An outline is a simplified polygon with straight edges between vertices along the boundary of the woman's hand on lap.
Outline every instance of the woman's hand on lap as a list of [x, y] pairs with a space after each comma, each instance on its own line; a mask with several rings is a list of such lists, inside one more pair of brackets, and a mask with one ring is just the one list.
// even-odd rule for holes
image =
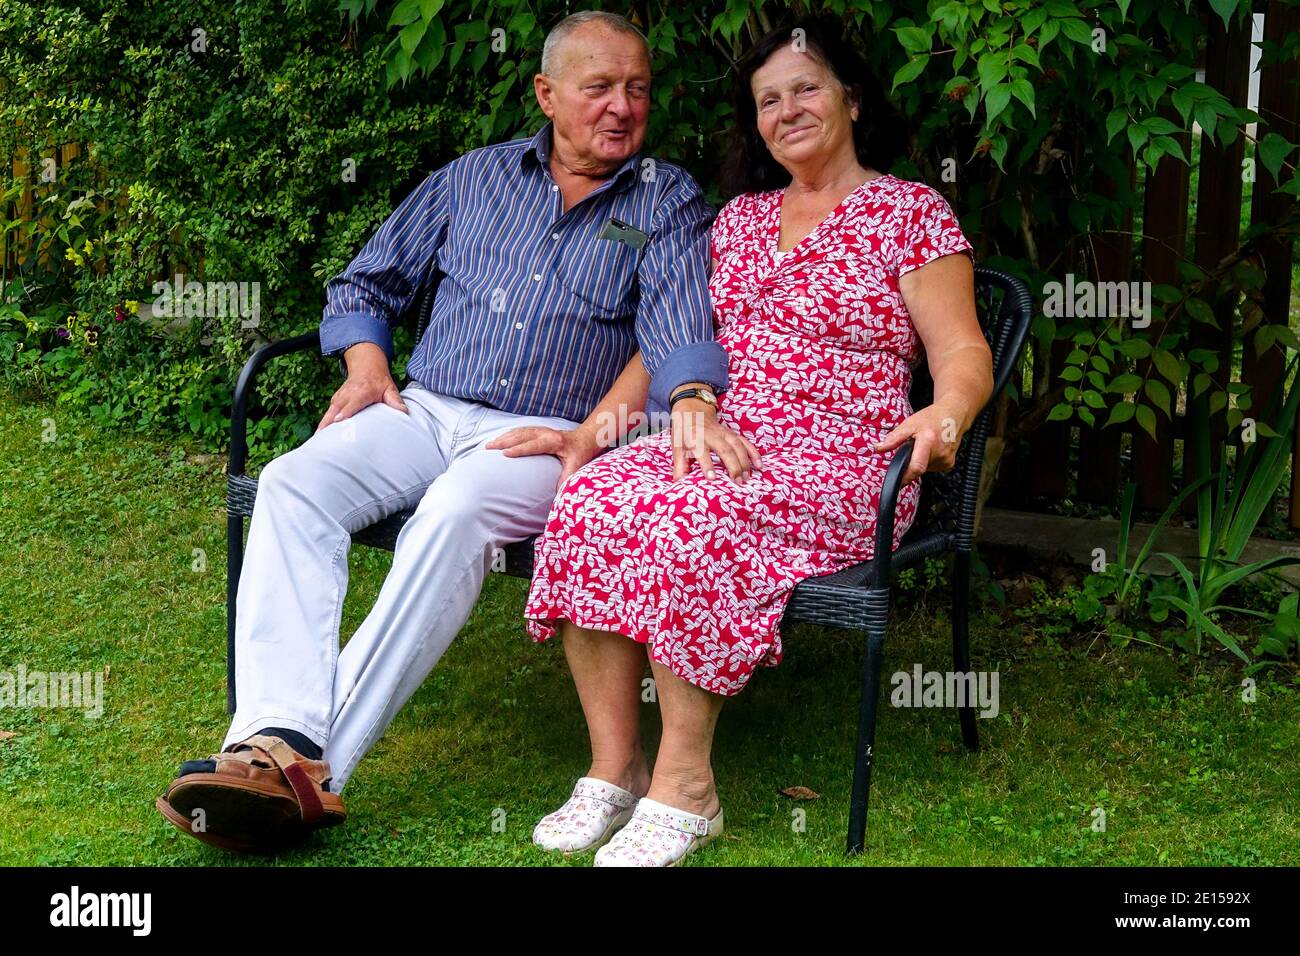
[[716, 470], [710, 454], [716, 452], [733, 482], [742, 483], [747, 482], [753, 470], [761, 470], [761, 457], [757, 447], [733, 430], [718, 422], [713, 406], [697, 399], [682, 399], [672, 407], [672, 425], [674, 482], [689, 474], [693, 461], [698, 461], [706, 478], [712, 478]]

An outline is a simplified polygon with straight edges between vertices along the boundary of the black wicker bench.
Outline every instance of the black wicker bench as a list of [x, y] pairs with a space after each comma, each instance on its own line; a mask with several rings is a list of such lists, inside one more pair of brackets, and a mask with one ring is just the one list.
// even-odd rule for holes
[[[964, 438], [953, 471], [924, 475], [919, 512], [897, 550], [891, 552], [895, 506], [912, 449], [912, 441], [900, 446], [889, 467], [882, 490], [873, 560], [837, 573], [807, 580], [797, 587], [788, 605], [785, 620], [862, 630], [866, 636], [847, 844], [851, 853], [864, 847], [876, 718], [892, 573], [944, 552], [953, 552], [952, 605], [954, 670], [970, 671], [968, 627], [971, 550], [978, 490], [993, 404], [991, 399]], [[228, 710], [235, 712], [235, 632], [236, 598], [243, 557], [245, 518], [252, 516], [258, 481], [246, 474], [248, 401], [258, 372], [271, 358], [321, 347], [316, 331], [265, 346], [254, 353], [243, 367], [234, 392], [228, 487]], [[1001, 393], [1018, 364], [1031, 321], [1032, 299], [1021, 281], [992, 269], [977, 267], [975, 274], [978, 312], [994, 357], [995, 397]], [[393, 551], [400, 530], [413, 511], [393, 515], [353, 535], [353, 542]], [[532, 576], [532, 539], [506, 547], [504, 573], [522, 577]], [[924, 362], [915, 370], [910, 399], [917, 410], [931, 403], [933, 385]], [[979, 746], [974, 705], [958, 708], [963, 743], [972, 751]], [[414, 309], [417, 343], [427, 322], [434, 289], [430, 284]]]

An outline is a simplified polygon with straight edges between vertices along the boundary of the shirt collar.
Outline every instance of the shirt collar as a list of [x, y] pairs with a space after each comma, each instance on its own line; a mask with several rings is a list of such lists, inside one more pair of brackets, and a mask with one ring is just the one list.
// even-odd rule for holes
[[[536, 163], [549, 174], [549, 162], [553, 124], [548, 121], [529, 141], [527, 146], [521, 154], [521, 166], [531, 161]], [[639, 151], [626, 160], [613, 175], [612, 191], [622, 191], [635, 183], [637, 170], [643, 153]]]

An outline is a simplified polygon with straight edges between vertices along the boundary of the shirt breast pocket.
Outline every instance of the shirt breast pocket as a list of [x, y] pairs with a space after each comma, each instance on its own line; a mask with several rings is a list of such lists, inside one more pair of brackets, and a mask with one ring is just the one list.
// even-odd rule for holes
[[599, 320], [620, 320], [635, 313], [638, 293], [636, 280], [640, 254], [622, 242], [598, 239], [573, 249], [561, 262], [559, 275], [561, 282], [583, 309]]

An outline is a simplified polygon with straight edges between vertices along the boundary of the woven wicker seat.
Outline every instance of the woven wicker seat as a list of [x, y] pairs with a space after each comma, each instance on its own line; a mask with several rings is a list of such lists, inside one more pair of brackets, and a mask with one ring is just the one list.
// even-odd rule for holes
[[[894, 552], [879, 545], [892, 540], [895, 504], [912, 450], [911, 440], [897, 449], [883, 484], [876, 533], [877, 546], [873, 560], [833, 574], [804, 581], [793, 593], [784, 620], [864, 630], [866, 638], [848, 838], [849, 852], [860, 851], [864, 844], [876, 717], [892, 573], [922, 562], [926, 557], [952, 552], [954, 671], [970, 670], [968, 631], [970, 568], [976, 501], [993, 404], [992, 399], [965, 435], [953, 471], [924, 475], [918, 516]], [[319, 332], [312, 332], [262, 347], [247, 361], [236, 385], [232, 410], [232, 436], [228, 486], [228, 709], [235, 711], [235, 601], [243, 556], [245, 519], [253, 514], [258, 481], [246, 474], [248, 403], [258, 371], [272, 358], [305, 350], [320, 351]], [[1032, 316], [1032, 299], [1022, 282], [999, 271], [979, 266], [975, 271], [977, 310], [994, 358], [995, 397], [1000, 394], [1018, 365]], [[401, 527], [414, 511], [392, 515], [354, 534], [353, 542], [393, 551]], [[532, 539], [506, 547], [504, 573], [524, 577], [532, 576]], [[924, 362], [915, 370], [910, 398], [915, 410], [931, 404], [933, 386]], [[416, 321], [416, 343], [423, 334], [436, 285], [431, 282], [406, 321]], [[978, 745], [974, 706], [958, 708], [964, 744], [973, 751]]]

